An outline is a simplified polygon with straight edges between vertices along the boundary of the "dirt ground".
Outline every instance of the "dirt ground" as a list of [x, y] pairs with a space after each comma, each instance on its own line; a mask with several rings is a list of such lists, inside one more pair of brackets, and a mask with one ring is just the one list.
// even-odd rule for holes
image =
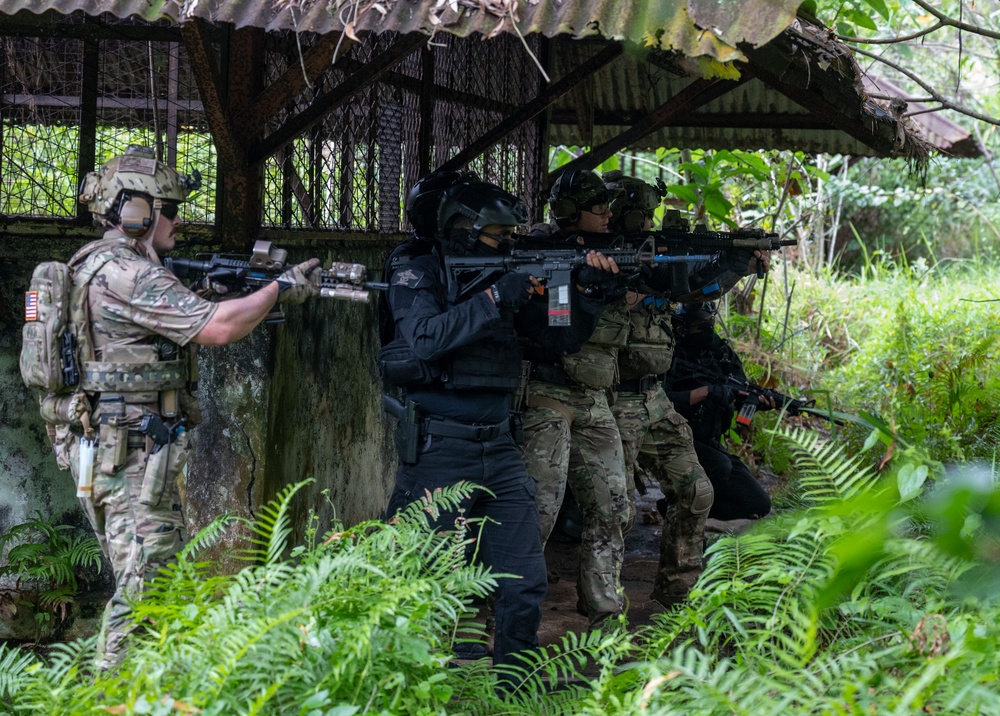
[[[664, 611], [663, 607], [649, 599], [658, 563], [660, 537], [663, 526], [655, 507], [655, 502], [662, 495], [656, 487], [650, 487], [646, 495], [639, 497], [637, 525], [626, 535], [626, 555], [621, 578], [629, 601], [628, 620], [630, 627], [648, 623], [654, 614]], [[578, 543], [557, 530], [546, 545], [546, 562], [550, 577], [548, 596], [544, 603], [539, 638], [541, 645], [556, 643], [568, 631], [582, 632], [587, 629], [588, 619], [576, 611], [577, 596], [576, 583], [578, 568]]]

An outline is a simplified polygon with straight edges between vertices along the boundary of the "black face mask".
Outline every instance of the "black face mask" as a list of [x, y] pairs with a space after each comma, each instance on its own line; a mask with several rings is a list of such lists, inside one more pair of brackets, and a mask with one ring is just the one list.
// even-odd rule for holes
[[473, 237], [470, 229], [464, 228], [454, 228], [446, 231], [443, 243], [443, 247], [448, 254], [460, 256], [475, 255], [477, 247], [480, 243]]
[[490, 246], [482, 241], [477, 241], [472, 252], [473, 255], [485, 257], [503, 256], [509, 253], [508, 247], [503, 244], [501, 244], [496, 247]]

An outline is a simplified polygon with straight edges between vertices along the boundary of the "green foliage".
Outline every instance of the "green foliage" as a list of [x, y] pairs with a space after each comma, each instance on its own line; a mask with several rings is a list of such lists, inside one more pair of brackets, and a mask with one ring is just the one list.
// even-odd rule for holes
[[0, 561], [6, 562], [0, 566], [0, 577], [11, 575], [16, 578], [10, 594], [17, 599], [17, 603], [10, 606], [15, 610], [20, 605], [32, 610], [36, 626], [36, 639], [40, 637], [45, 628], [51, 625], [57, 615], [60, 622], [64, 619], [78, 592], [77, 572], [100, 571], [102, 564], [100, 545], [93, 536], [73, 526], [54, 524], [36, 511], [34, 518], [13, 527], [0, 537]]
[[[521, 664], [491, 671], [483, 661], [449, 669], [451, 644], [468, 626], [473, 599], [489, 591], [495, 578], [464, 560], [471, 524], [445, 535], [428, 531], [428, 514], [459, 501], [468, 487], [458, 486], [412, 506], [392, 524], [370, 523], [328, 533], [316, 544], [287, 550], [288, 505], [302, 484], [285, 489], [251, 526], [257, 545], [246, 556], [254, 561], [235, 576], [212, 576], [210, 564], [196, 562], [198, 549], [190, 546], [154, 582], [135, 613], [144, 628], [133, 636], [127, 657], [117, 671], [90, 674], [93, 641], [59, 645], [46, 660], [0, 645], [0, 714], [169, 713], [238, 714], [536, 714], [612, 716], [634, 714], [996, 713], [1000, 708], [1000, 617], [999, 578], [1000, 495], [994, 470], [949, 472], [876, 420], [870, 423], [876, 444], [900, 445], [912, 473], [921, 468], [926, 477], [918, 497], [903, 495], [903, 469], [882, 476], [866, 465], [864, 454], [850, 456], [810, 432], [782, 429], [772, 437], [785, 445], [801, 476], [802, 508], [759, 523], [752, 532], [719, 540], [708, 551], [708, 565], [687, 603], [631, 633], [612, 622], [608, 630], [566, 635], [562, 642], [526, 656]], [[209, 544], [221, 533], [218, 524], [191, 544]]]
[[997, 177], [981, 159], [939, 159], [931, 163], [923, 180], [913, 175], [903, 160], [883, 160], [861, 159], [845, 175], [831, 177], [826, 189], [840, 201], [842, 209], [841, 229], [838, 238], [838, 263], [842, 270], [856, 272], [865, 269], [867, 257], [878, 251], [905, 265], [923, 259], [928, 262], [962, 257], [986, 260], [997, 256], [1000, 249], [1000, 215], [995, 201], [998, 190]]
[[[720, 540], [712, 546], [709, 563], [687, 607], [666, 613], [640, 640], [644, 645], [643, 660], [636, 666], [647, 683], [641, 691], [645, 713], [944, 713], [991, 713], [1000, 708], [996, 682], [999, 603], [995, 595], [995, 576], [977, 592], [967, 590], [967, 576], [975, 574], [980, 585], [996, 566], [997, 520], [1000, 501], [993, 474], [982, 474], [974, 481], [943, 473], [939, 465], [924, 463], [943, 489], [927, 490], [918, 502], [902, 503], [892, 480], [878, 477], [808, 433], [785, 430], [776, 438], [788, 443], [798, 462], [808, 506], [802, 511], [760, 523], [752, 533]], [[964, 531], [953, 528], [957, 520], [966, 525]]]

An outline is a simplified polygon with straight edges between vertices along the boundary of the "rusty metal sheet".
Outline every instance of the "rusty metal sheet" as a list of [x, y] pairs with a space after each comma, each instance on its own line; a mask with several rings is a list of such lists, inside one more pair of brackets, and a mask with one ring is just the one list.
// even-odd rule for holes
[[500, 33], [558, 35], [567, 34], [575, 38], [597, 36], [672, 49], [691, 56], [706, 55], [724, 62], [743, 57], [734, 44], [743, 41], [756, 45], [774, 38], [791, 20], [799, 0], [750, 0], [738, 3], [715, 0], [268, 0], [36, 0], [27, 7], [23, 0], [0, 0], [0, 14], [13, 14], [24, 9], [37, 13], [53, 10], [66, 15], [79, 10], [91, 15], [106, 13], [122, 18], [135, 15], [149, 21], [166, 18], [181, 22], [193, 18], [275, 30], [293, 30], [318, 33], [343, 32], [349, 36], [368, 31], [419, 32], [429, 36], [442, 31], [464, 37], [477, 32], [487, 38]]

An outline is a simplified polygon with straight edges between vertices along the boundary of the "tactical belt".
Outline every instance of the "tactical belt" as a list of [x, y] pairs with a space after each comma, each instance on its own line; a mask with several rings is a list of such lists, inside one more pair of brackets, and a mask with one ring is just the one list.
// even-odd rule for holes
[[177, 360], [146, 363], [116, 363], [87, 361], [82, 363], [81, 389], [89, 393], [112, 392], [140, 392], [161, 391], [181, 388], [185, 386], [184, 361]]
[[663, 375], [650, 374], [641, 378], [635, 379], [623, 380], [614, 387], [617, 392], [636, 393], [645, 393], [656, 386], [664, 377]]
[[433, 418], [421, 420], [422, 431], [426, 434], [477, 441], [488, 440], [510, 433], [511, 429], [511, 420], [507, 419], [499, 423], [490, 425], [482, 425], [468, 424], [455, 421]]
[[568, 375], [561, 366], [554, 364], [545, 364], [533, 363], [531, 367], [530, 379], [536, 380], [562, 386], [570, 384], [572, 382]]

